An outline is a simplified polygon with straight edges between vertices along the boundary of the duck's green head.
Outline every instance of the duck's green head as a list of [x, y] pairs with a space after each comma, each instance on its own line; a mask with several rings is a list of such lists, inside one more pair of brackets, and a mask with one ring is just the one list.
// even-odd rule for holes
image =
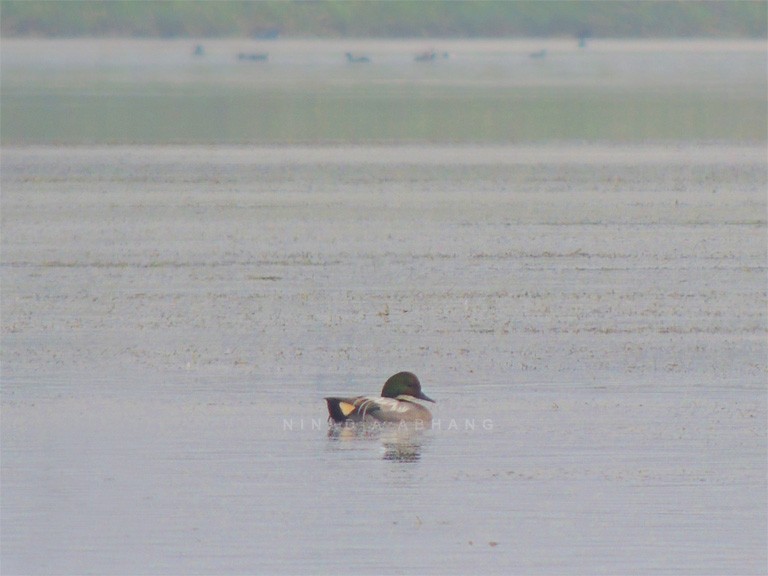
[[413, 373], [403, 371], [392, 376], [386, 381], [381, 394], [383, 397], [394, 398], [403, 395], [411, 396], [423, 400], [434, 402], [421, 391], [421, 385], [418, 379]]

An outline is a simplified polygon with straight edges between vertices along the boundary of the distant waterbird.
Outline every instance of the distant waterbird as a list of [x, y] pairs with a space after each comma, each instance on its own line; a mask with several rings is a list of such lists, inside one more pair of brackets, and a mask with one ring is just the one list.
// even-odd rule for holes
[[439, 53], [432, 49], [418, 53], [414, 57], [414, 61], [419, 62], [433, 62], [439, 58], [444, 59], [450, 59], [450, 54], [446, 52]]
[[577, 33], [578, 44], [579, 48], [585, 48], [587, 45], [587, 41], [592, 35], [590, 30], [585, 28], [581, 30]]
[[363, 55], [355, 55], [349, 52], [346, 52], [345, 55], [348, 63], [370, 63], [371, 61], [370, 57]]
[[245, 61], [260, 62], [268, 61], [269, 55], [268, 53], [250, 53], [242, 52], [237, 55], [237, 59], [241, 61]]
[[257, 30], [252, 33], [252, 37], [262, 40], [273, 40], [278, 38], [280, 34], [280, 29], [277, 27], [270, 27]]

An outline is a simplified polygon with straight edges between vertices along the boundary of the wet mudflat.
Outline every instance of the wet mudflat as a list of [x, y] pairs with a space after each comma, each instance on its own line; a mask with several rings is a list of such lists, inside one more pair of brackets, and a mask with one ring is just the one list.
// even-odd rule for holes
[[[4, 148], [2, 195], [3, 284], [2, 553], [5, 573], [333, 573], [343, 565], [358, 573], [757, 573], [765, 568], [766, 487], [765, 332], [765, 163], [761, 147], [637, 147], [620, 152], [585, 146], [511, 147], [311, 148]], [[328, 434], [323, 395], [378, 392], [385, 378], [402, 368], [416, 371], [435, 404], [432, 428], [419, 433]]]

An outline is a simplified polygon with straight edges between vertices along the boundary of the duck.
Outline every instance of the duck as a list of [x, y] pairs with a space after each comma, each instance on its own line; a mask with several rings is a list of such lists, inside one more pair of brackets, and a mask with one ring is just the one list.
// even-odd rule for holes
[[435, 61], [439, 58], [446, 60], [450, 58], [450, 53], [446, 52], [439, 53], [433, 49], [429, 49], [417, 54], [414, 57], [414, 61], [419, 62], [431, 62]]
[[436, 52], [433, 50], [427, 50], [416, 55], [415, 54], [414, 60], [417, 62], [427, 62], [434, 61], [437, 56]]
[[348, 398], [336, 397], [325, 397], [329, 413], [329, 422], [333, 422], [338, 424], [352, 422], [391, 423], [398, 424], [402, 422], [423, 423], [430, 423], [432, 417], [430, 411], [415, 400], [434, 401], [422, 392], [420, 382], [416, 375], [410, 372], [404, 371], [391, 376], [385, 383], [381, 392], [381, 396], [360, 396]]
[[268, 61], [269, 57], [269, 53], [248, 53], [242, 52], [237, 54], [237, 59], [243, 61], [263, 62]]
[[347, 59], [348, 63], [370, 63], [371, 61], [370, 57], [363, 55], [354, 55], [350, 52], [346, 52], [345, 55]]

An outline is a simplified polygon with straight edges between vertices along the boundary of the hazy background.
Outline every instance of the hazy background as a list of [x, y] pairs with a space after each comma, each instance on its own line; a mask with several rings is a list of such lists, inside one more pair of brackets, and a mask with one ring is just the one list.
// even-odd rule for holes
[[590, 35], [596, 37], [671, 37], [764, 38], [766, 34], [766, 2], [756, 1], [670, 2], [625, 1], [413, 1], [313, 1], [212, 2], [208, 1], [87, 1], [43, 2], [4, 0], [2, 4], [2, 36], [54, 36], [223, 37], [273, 36], [306, 37], [379, 37], [398, 38], [491, 37], [498, 38]]
[[[122, 1], [22, 2], [5, 0], [0, 5], [2, 49], [0, 138], [3, 144], [165, 144], [448, 143], [521, 143], [563, 141], [636, 142], [724, 141], [753, 143], [766, 141], [766, 21], [766, 2], [250, 2]], [[371, 64], [348, 65], [344, 52], [367, 56]], [[432, 50], [437, 56], [433, 62], [415, 62], [415, 55]], [[241, 53], [265, 58], [257, 62], [237, 58]]]

